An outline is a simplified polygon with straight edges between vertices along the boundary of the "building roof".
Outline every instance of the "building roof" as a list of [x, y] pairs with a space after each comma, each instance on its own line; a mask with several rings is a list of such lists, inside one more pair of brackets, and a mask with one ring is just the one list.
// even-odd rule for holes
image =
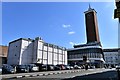
[[112, 48], [110, 49], [103, 49], [103, 52], [118, 52], [119, 49], [120, 51], [120, 48]]
[[71, 51], [75, 50], [86, 49], [94, 48], [98, 48], [103, 49], [99, 46], [86, 46], [82, 47], [75, 48], [69, 49], [67, 49], [67, 51]]
[[100, 42], [94, 42], [92, 43], [84, 44], [78, 45], [74, 45], [74, 48], [84, 47], [91, 46], [101, 46]]
[[[44, 41], [43, 40], [41, 37], [36, 37], [35, 40], [34, 39], [26, 38], [20, 38], [16, 40], [10, 42], [9, 44], [16, 42], [20, 40], [33, 41], [37, 40], [41, 41], [40, 40]], [[55, 47], [61, 49], [65, 49], [66, 51], [66, 48], [64, 47], [58, 46], [54, 44], [44, 42], [45, 47], [46, 46]]]
[[33, 39], [27, 38], [19, 38], [19, 39], [9, 42], [9, 44], [16, 42], [20, 40], [22, 40], [33, 41]]
[[0, 57], [7, 57], [8, 51], [8, 46], [4, 46], [0, 45]]

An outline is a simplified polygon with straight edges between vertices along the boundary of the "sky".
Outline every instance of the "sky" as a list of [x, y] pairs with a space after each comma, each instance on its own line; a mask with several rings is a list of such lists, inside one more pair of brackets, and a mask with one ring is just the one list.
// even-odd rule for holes
[[118, 23], [117, 19], [114, 19], [113, 15], [115, 7], [115, 3], [113, 2], [4, 2], [2, 4], [2, 41], [1, 45], [7, 45], [8, 47], [9, 42], [21, 38], [29, 38], [34, 39], [37, 37], [42, 37], [42, 38], [45, 42], [50, 43], [68, 48], [73, 48], [73, 45], [76, 44], [86, 44], [86, 33], [85, 16], [84, 12], [87, 10], [88, 10], [89, 3], [90, 3], [91, 7], [95, 9], [97, 12], [98, 27], [99, 31], [100, 40], [102, 44], [103, 48], [117, 48], [118, 46]]

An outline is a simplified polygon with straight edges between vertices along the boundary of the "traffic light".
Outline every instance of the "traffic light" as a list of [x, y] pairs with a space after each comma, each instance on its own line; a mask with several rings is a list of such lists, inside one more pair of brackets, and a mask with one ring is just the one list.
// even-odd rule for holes
[[83, 56], [83, 61], [87, 61], [87, 56]]
[[116, 4], [117, 9], [114, 10], [114, 18], [120, 18], [120, 0], [116, 0], [115, 4]]

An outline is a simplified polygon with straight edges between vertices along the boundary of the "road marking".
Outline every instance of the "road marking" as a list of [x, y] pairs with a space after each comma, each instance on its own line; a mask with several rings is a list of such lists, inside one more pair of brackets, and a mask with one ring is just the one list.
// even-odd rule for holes
[[64, 72], [61, 72], [62, 75]]
[[71, 71], [68, 72], [71, 73]]
[[56, 73], [59, 74], [59, 72]]
[[49, 73], [51, 75], [54, 73]]
[[43, 74], [43, 76], [46, 76], [50, 74], [48, 74]]
[[25, 77], [30, 77], [30, 75], [25, 75]]
[[38, 74], [39, 76], [43, 76], [43, 74]]
[[16, 78], [22, 78], [24, 76], [16, 76]]
[[30, 76], [35, 77], [38, 75], [35, 74]]
[[[41, 76], [45, 76], [53, 74], [57, 74], [68, 73], [81, 72], [86, 72], [88, 73], [82, 75], [85, 75], [97, 73], [105, 72], [106, 71], [110, 71], [108, 70], [100, 70], [96, 69], [92, 70], [94, 69], [90, 70], [92, 69], [87, 70], [81, 69], [79, 70], [75, 70], [61, 71], [52, 72], [44, 73], [37, 73], [36, 75], [36, 73], [32, 75], [33, 74], [29, 75], [31, 74], [27, 74], [19, 75], [21, 74], [17, 75], [17, 73], [14, 77], [17, 78], [30, 77]], [[2, 78], [7, 78], [7, 75], [4, 75]], [[72, 77], [74, 77], [73, 75]], [[14, 74], [13, 73], [13, 75], [14, 75]], [[116, 76], [117, 76], [117, 75], [116, 74]], [[1, 78], [1, 75], [0, 77]], [[9, 77], [9, 76], [8, 75], [8, 77]], [[13, 77], [12, 77], [12, 78], [13, 78]]]

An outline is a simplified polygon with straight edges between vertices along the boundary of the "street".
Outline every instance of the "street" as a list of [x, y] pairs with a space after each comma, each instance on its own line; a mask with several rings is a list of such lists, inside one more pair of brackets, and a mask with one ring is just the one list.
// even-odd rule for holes
[[[43, 79], [48, 80], [117, 80], [118, 75], [117, 74], [116, 70], [114, 69], [90, 69], [88, 70], [83, 70], [79, 71], [81, 70], [77, 71], [79, 70], [73, 71], [74, 70], [60, 71], [53, 71], [47, 72], [43, 75], [38, 75], [37, 76], [38, 72], [37, 72], [33, 74], [32, 72], [32, 76], [28, 76], [24, 77], [20, 78], [22, 77], [12, 78], [9, 80], [45, 80]], [[6, 78], [2, 79], [3, 80]], [[40, 74], [40, 72], [38, 73]]]

